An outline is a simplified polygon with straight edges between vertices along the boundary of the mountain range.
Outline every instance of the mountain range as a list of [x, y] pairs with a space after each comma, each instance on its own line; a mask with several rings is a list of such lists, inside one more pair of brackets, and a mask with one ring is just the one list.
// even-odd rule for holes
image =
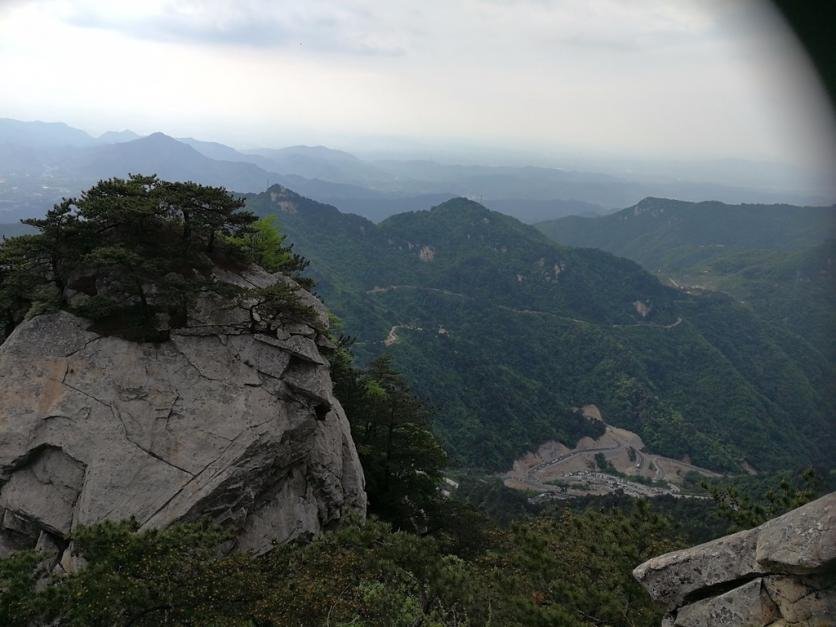
[[655, 194], [695, 200], [714, 198], [731, 202], [762, 200], [799, 203], [826, 202], [819, 191], [806, 190], [801, 176], [775, 176], [781, 187], [741, 176], [745, 184], [731, 185], [725, 176], [713, 182], [707, 169], [705, 179], [605, 173], [548, 167], [440, 163], [425, 159], [362, 159], [350, 153], [322, 146], [296, 146], [240, 150], [220, 143], [191, 138], [176, 139], [158, 132], [141, 138], [131, 131], [106, 132], [97, 138], [65, 124], [0, 119], [0, 223], [39, 213], [44, 205], [77, 193], [103, 177], [150, 171], [170, 180], [190, 179], [204, 183], [223, 186], [240, 193], [256, 193], [277, 182], [310, 197], [378, 221], [395, 214], [420, 209], [457, 196], [469, 197], [528, 223], [570, 215], [596, 215], [615, 210]]
[[577, 408], [594, 402], [608, 422], [638, 432], [650, 450], [719, 470], [739, 470], [742, 466], [766, 469], [825, 459], [833, 441], [831, 380], [832, 362], [789, 329], [774, 324], [728, 296], [715, 293], [693, 293], [665, 285], [634, 262], [601, 251], [557, 245], [533, 227], [464, 198], [453, 199], [431, 209], [395, 215], [378, 224], [306, 198], [278, 185], [264, 193], [247, 196], [248, 207], [262, 215], [276, 215], [296, 250], [310, 259], [320, 294], [342, 320], [345, 334], [356, 338], [355, 351], [364, 360], [386, 351], [436, 411], [435, 427], [458, 464], [501, 469], [550, 438], [570, 443], [588, 433], [588, 425], [578, 419]]
[[[387, 351], [422, 396], [435, 405], [436, 427], [457, 464], [499, 469], [551, 438], [570, 444], [595, 431], [577, 410], [586, 404], [597, 404], [609, 423], [636, 431], [653, 451], [719, 470], [772, 469], [825, 458], [833, 442], [832, 349], [833, 298], [830, 279], [833, 208], [695, 203], [648, 198], [610, 216], [565, 218], [532, 226], [517, 220], [559, 207], [594, 213], [611, 201], [642, 191], [640, 184], [605, 175], [529, 167], [450, 166], [427, 161], [368, 161], [324, 147], [294, 147], [243, 152], [225, 145], [157, 133], [136, 139], [129, 131], [94, 138], [67, 126], [0, 121], [0, 194], [7, 219], [40, 214], [58, 197], [73, 194], [101, 178], [153, 172], [165, 179], [224, 186], [243, 194], [250, 208], [262, 215], [275, 214], [298, 252], [310, 258], [321, 294], [339, 317], [363, 362]], [[455, 194], [475, 195], [485, 189], [510, 216]], [[582, 196], [588, 200], [547, 199], [557, 193]], [[362, 206], [364, 215], [343, 212]], [[693, 281], [695, 275], [717, 280]]]
[[566, 245], [599, 248], [636, 261], [673, 285], [725, 292], [754, 308], [760, 316], [776, 324], [785, 326], [832, 356], [836, 356], [836, 297], [833, 272], [836, 254], [836, 207], [802, 207], [782, 205], [729, 205], [717, 202], [692, 203], [658, 198], [648, 198], [633, 206], [608, 216], [595, 218], [567, 217], [538, 224], [537, 228], [555, 241]]

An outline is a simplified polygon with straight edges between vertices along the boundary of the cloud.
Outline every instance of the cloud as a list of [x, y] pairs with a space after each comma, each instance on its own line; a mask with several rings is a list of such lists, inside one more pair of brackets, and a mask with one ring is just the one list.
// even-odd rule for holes
[[557, 145], [585, 150], [677, 156], [743, 156], [761, 159], [790, 158], [805, 162], [834, 152], [806, 70], [788, 51], [776, 22], [762, 13], [765, 3], [754, 0], [415, 0], [91, 0], [0, 0], [0, 64], [4, 69], [4, 114], [13, 117], [60, 119], [99, 130], [128, 124], [146, 132], [156, 130], [250, 144], [323, 141], [348, 134], [402, 136], [429, 141], [478, 140], [500, 145], [550, 150]]
[[[687, 44], [711, 33], [713, 13], [700, 10], [698, 3], [645, 0], [638, 9], [634, 3], [617, 0], [425, 0], [418, 2], [382, 2], [371, 0], [238, 0], [234, 3], [220, 0], [150, 0], [130, 6], [119, 2], [53, 0], [66, 24], [118, 32], [135, 38], [155, 41], [264, 48], [302, 47], [313, 52], [371, 55], [402, 55], [414, 48], [429, 48], [453, 33], [463, 42], [483, 46], [492, 42], [483, 37], [495, 37], [498, 42], [525, 29], [535, 40], [512, 42], [523, 48], [530, 44], [616, 51], [637, 51]], [[732, 10], [719, 5], [715, 15], [731, 14], [742, 23], [752, 17], [751, 0], [740, 0]]]
[[214, 0], [166, 1], [147, 4], [139, 11], [124, 11], [118, 3], [84, 2], [65, 6], [63, 20], [73, 26], [113, 31], [135, 38], [153, 41], [262, 48], [280, 48], [301, 47], [312, 52], [363, 55], [400, 55], [403, 51], [391, 37], [382, 36], [370, 11], [361, 6], [353, 6], [349, 3], [314, 0], [305, 3], [247, 0], [231, 3]]

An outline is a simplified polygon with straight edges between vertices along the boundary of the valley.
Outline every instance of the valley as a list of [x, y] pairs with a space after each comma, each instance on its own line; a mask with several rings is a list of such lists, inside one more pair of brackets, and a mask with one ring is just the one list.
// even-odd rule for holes
[[691, 498], [706, 498], [682, 487], [684, 483], [699, 478], [719, 478], [721, 474], [688, 463], [647, 452], [644, 443], [636, 433], [604, 423], [599, 409], [594, 405], [586, 405], [581, 410], [582, 415], [589, 420], [600, 422], [606, 429], [598, 438], [582, 437], [572, 449], [559, 442], [551, 441], [542, 444], [538, 449], [515, 460], [512, 469], [501, 475], [505, 486], [514, 489], [536, 494], [533, 499], [537, 501], [619, 493], [635, 497], [652, 497], [666, 495]]

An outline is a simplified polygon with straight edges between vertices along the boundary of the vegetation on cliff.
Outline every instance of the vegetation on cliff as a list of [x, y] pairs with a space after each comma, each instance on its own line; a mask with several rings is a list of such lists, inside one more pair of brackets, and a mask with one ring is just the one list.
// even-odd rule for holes
[[[102, 181], [76, 198], [64, 199], [42, 218], [23, 221], [38, 232], [5, 239], [0, 246], [0, 336], [5, 337], [23, 318], [56, 309], [68, 309], [97, 322], [101, 327], [140, 339], [158, 339], [159, 328], [182, 323], [197, 293], [209, 290], [224, 291], [231, 297], [230, 286], [213, 281], [212, 270], [215, 266], [240, 267], [256, 262], [271, 270], [298, 274], [307, 263], [288, 248], [269, 219], [261, 220], [243, 208], [245, 204], [222, 188], [159, 180], [154, 176], [134, 175], [128, 178]], [[294, 309], [289, 290], [279, 287], [257, 295], [262, 310]], [[295, 315], [304, 314], [296, 308]]]

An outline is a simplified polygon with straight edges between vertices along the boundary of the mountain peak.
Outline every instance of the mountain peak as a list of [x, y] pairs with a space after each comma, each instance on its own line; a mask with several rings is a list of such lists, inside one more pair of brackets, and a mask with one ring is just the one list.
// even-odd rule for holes
[[672, 202], [677, 202], [670, 199], [659, 197], [648, 196], [644, 198], [634, 205], [634, 208], [639, 209], [652, 209], [657, 208], [661, 205], [668, 204]]
[[176, 139], [159, 131], [152, 133], [144, 138], [142, 139], [153, 141], [157, 141], [176, 142]]
[[301, 196], [292, 190], [280, 184], [277, 183], [270, 186], [266, 191], [268, 193], [273, 197], [280, 196], [286, 198], [301, 198]]
[[175, 158], [179, 160], [180, 166], [189, 163], [193, 164], [195, 160], [205, 162], [209, 161], [193, 148], [161, 132], [156, 132], [146, 136], [131, 140], [105, 143], [100, 148], [109, 160], [117, 155], [124, 157], [130, 156], [135, 157], [139, 156], [152, 162]]
[[483, 205], [473, 200], [466, 197], [455, 197], [435, 206], [430, 209], [431, 212], [462, 211], [472, 211], [489, 213], [491, 211]]
[[141, 136], [129, 129], [125, 129], [120, 131], [107, 131], [100, 135], [96, 140], [101, 143], [122, 143], [142, 138]]

